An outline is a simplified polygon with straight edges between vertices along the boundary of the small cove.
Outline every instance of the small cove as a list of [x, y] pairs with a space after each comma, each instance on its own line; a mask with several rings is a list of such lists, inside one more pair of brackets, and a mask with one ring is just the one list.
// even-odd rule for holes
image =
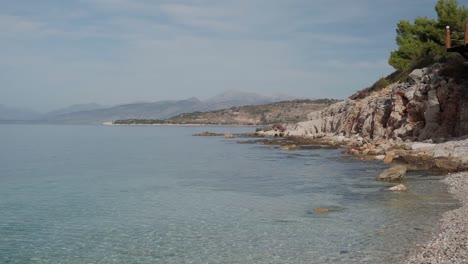
[[[417, 171], [409, 172], [405, 180], [409, 190], [400, 194], [385, 191], [391, 184], [376, 181], [375, 176], [388, 166], [374, 161], [360, 162], [342, 158], [341, 150], [323, 148], [288, 151], [261, 144], [236, 144], [237, 139], [225, 139], [221, 137], [191, 137], [193, 133], [205, 131], [241, 133], [250, 132], [252, 128], [139, 126], [135, 127], [12, 125], [2, 125], [0, 131], [0, 182], [0, 262], [11, 263], [394, 263], [406, 255], [414, 244], [423, 240], [433, 231], [442, 213], [458, 205], [449, 195], [440, 177]], [[317, 214], [312, 211], [316, 206], [333, 209], [328, 214]]]

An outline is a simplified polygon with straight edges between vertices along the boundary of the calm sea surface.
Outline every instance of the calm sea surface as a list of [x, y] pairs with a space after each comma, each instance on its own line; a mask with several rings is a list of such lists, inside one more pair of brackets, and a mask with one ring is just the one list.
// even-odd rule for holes
[[[406, 181], [409, 191], [404, 193], [392, 193], [385, 190], [389, 184], [376, 181], [375, 177], [386, 167], [380, 162], [358, 162], [347, 159], [340, 151], [327, 149], [287, 151], [259, 144], [236, 144], [240, 139], [225, 139], [221, 137], [192, 137], [193, 133], [205, 131], [241, 133], [251, 132], [254, 128], [209, 127], [112, 126], [0, 125], [0, 263], [200, 263], [262, 263], [394, 263], [406, 255], [411, 246], [422, 241], [432, 231], [443, 212], [456, 206], [437, 177], [411, 172]], [[328, 214], [313, 214], [314, 207], [326, 207], [334, 210]]]

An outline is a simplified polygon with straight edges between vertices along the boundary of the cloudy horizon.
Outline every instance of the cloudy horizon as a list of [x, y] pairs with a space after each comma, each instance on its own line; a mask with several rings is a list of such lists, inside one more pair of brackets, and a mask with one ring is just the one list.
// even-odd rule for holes
[[393, 72], [387, 61], [390, 51], [396, 49], [395, 38], [396, 23], [402, 19], [413, 19], [418, 16], [435, 17], [435, 0], [393, 1], [296, 0], [290, 1], [246, 0], [233, 1], [209, 0], [189, 1], [185, 0], [171, 1], [122, 0], [30, 1], [3, 1], [0, 10], [0, 76], [2, 85], [0, 104], [16, 107], [26, 107], [41, 111], [47, 111], [69, 105], [92, 102], [107, 105], [138, 101], [176, 100], [195, 97], [203, 100], [227, 90], [249, 91], [264, 95], [285, 94], [302, 98], [345, 98], [355, 92], [370, 85], [379, 78]]

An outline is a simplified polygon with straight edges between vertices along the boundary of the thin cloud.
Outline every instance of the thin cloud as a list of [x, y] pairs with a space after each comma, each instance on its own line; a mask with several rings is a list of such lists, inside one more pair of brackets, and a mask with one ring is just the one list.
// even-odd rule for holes
[[42, 22], [35, 21], [24, 17], [19, 16], [5, 15], [1, 15], [0, 13], [0, 31], [2, 32], [19, 33], [25, 33], [40, 30], [44, 27], [45, 27], [46, 23]]
[[161, 4], [160, 8], [169, 18], [174, 23], [192, 27], [224, 32], [229, 31], [240, 31], [240, 26], [232, 21], [235, 15], [226, 9], [202, 6], [204, 7], [181, 4]]
[[[288, 93], [303, 97], [332, 97], [359, 89], [392, 70], [386, 62], [390, 50], [394, 49], [394, 28], [400, 12], [411, 13], [422, 16], [433, 13], [433, 7], [428, 5], [394, 5], [392, 1], [298, 0], [282, 1], [258, 0], [89, 0], [41, 2], [26, 0], [30, 5], [14, 0], [0, 10], [0, 66], [9, 71], [0, 71], [0, 78], [11, 92], [1, 98], [16, 104], [23, 102], [28, 91], [34, 92], [33, 87], [41, 87], [43, 95], [54, 94], [61, 104], [74, 103], [92, 98], [104, 98], [97, 103], [110, 104], [141, 100], [179, 99], [191, 96], [209, 97], [226, 89], [239, 89], [271, 94], [273, 92]], [[367, 21], [382, 21], [378, 28]], [[380, 12], [391, 7], [393, 12]], [[51, 102], [44, 96], [44, 105]], [[35, 98], [30, 98], [28, 102], [32, 105]], [[23, 12], [26, 5], [29, 12]]]

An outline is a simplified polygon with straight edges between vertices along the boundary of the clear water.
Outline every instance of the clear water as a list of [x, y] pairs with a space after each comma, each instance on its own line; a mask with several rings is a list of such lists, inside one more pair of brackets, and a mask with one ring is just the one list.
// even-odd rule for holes
[[[205, 131], [224, 132], [249, 132], [254, 128], [129, 126], [76, 126], [0, 125], [0, 263], [259, 263], [394, 263], [402, 259], [414, 244], [420, 242], [432, 231], [443, 212], [456, 206], [437, 177], [411, 172], [406, 182], [410, 191], [403, 193], [392, 193], [384, 190], [390, 185], [376, 181], [375, 176], [386, 166], [379, 162], [359, 162], [347, 160], [338, 150], [323, 149], [296, 151], [284, 151], [270, 146], [237, 144], [238, 139], [225, 139], [221, 137], [191, 137], [193, 133]], [[326, 214], [313, 214], [314, 207], [327, 207], [334, 210]]]

